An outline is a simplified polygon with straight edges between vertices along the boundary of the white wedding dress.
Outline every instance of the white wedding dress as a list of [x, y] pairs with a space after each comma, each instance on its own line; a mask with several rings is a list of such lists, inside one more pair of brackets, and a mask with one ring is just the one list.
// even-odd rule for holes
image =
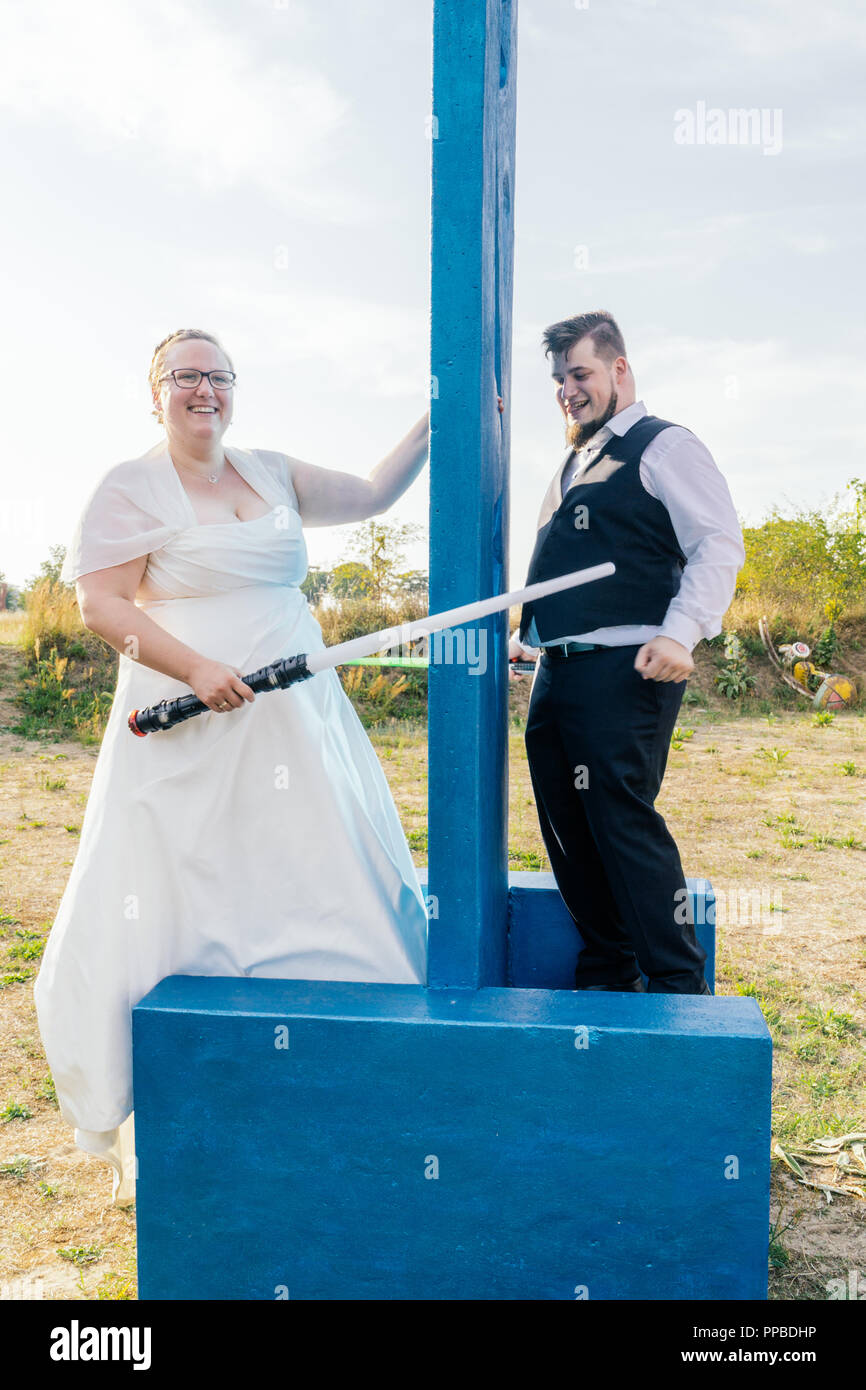
[[[190, 688], [121, 654], [116, 692], [93, 776], [76, 858], [48, 941], [35, 989], [39, 1026], [61, 1109], [81, 1148], [109, 1159], [114, 1168], [114, 1202], [134, 1199], [131, 1009], [161, 979], [172, 974], [426, 983], [427, 925], [424, 899], [389, 789], [374, 752], [335, 671], [324, 672], [286, 691], [262, 693], [236, 711], [203, 714], [166, 731], [137, 738], [127, 727], [129, 712], [184, 693]], [[136, 601], [156, 623], [200, 653], [249, 673], [279, 657], [322, 649], [322, 634], [299, 587], [306, 574], [306, 550], [287, 455], [226, 448], [237, 471], [273, 510], [252, 521], [200, 525], [163, 442], [143, 458], [115, 466], [98, 485], [80, 519], [62, 574], [67, 579], [146, 553], [150, 556]]]

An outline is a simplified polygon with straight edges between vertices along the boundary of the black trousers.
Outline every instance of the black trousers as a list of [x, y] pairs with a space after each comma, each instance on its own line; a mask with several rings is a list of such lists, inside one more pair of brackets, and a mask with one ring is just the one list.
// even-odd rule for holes
[[525, 741], [542, 834], [559, 891], [584, 940], [576, 969], [575, 986], [627, 983], [642, 970], [651, 992], [708, 993], [703, 971], [707, 953], [696, 942], [678, 848], [654, 803], [663, 778], [671, 735], [675, 726], [686, 682], [660, 682], [643, 678], [633, 667], [639, 646], [631, 645], [578, 653], [561, 661], [541, 655], [530, 700]]

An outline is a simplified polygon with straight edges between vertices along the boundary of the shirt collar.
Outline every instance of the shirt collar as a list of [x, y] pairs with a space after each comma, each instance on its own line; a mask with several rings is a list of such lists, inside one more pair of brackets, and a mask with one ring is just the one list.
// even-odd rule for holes
[[642, 400], [638, 400], [631, 405], [616, 413], [606, 424], [605, 429], [614, 434], [620, 436], [624, 435], [637, 421], [648, 414], [647, 408]]
[[[562, 497], [562, 490], [566, 476], [577, 460], [582, 458], [585, 460], [605, 446], [612, 435], [622, 436], [640, 419], [649, 414], [643, 401], [639, 400], [616, 414], [583, 446], [576, 450], [570, 448], [551, 485], [551, 493], [555, 492], [557, 500]], [[541, 511], [547, 520], [552, 512], [549, 507], [549, 498], [546, 498]], [[539, 522], [539, 530], [543, 523]], [[553, 506], [554, 511], [557, 502]]]
[[612, 436], [623, 436], [639, 419], [649, 414], [643, 400], [635, 402], [617, 413], [581, 447], [567, 456], [566, 463], [578, 456], [594, 454], [604, 447]]

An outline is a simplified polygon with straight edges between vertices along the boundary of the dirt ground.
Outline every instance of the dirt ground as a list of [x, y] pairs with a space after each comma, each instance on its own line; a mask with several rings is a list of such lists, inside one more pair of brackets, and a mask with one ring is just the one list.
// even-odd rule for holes
[[[739, 713], [697, 681], [692, 703], [682, 706], [680, 747], [672, 748], [659, 807], [678, 842], [686, 874], [709, 879], [728, 912], [718, 928], [717, 993], [757, 993], [774, 1036], [774, 1131], [783, 1140], [866, 1129], [866, 1070], [862, 1059], [866, 1024], [866, 818], [863, 791], [866, 768], [866, 721], [862, 710], [849, 711], [819, 728], [806, 705], [768, 715]], [[28, 742], [8, 732], [18, 716], [9, 696], [20, 653], [0, 645], [0, 1116], [0, 1176], [0, 1297], [79, 1299], [134, 1297], [135, 1211], [112, 1208], [109, 1166], [78, 1151], [56, 1107], [31, 999], [41, 941], [47, 936], [69, 873], [98, 750], [75, 743]], [[806, 1189], [777, 1160], [773, 1166], [772, 1218], [776, 1236], [771, 1298], [827, 1298], [831, 1279], [846, 1281], [866, 1296], [866, 1200]], [[426, 863], [426, 734], [396, 722], [372, 734], [418, 865]], [[512, 694], [510, 848], [512, 868], [547, 868], [532, 799], [520, 724], [529, 688], [528, 680]], [[754, 922], [735, 912], [740, 892], [768, 904]]]

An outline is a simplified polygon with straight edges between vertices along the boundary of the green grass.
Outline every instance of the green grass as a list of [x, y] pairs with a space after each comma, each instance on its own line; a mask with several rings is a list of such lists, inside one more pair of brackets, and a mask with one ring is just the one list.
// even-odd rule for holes
[[[757, 998], [772, 1038], [774, 1058], [772, 1118], [773, 1135], [781, 1141], [806, 1141], [829, 1135], [846, 1133], [866, 1128], [862, 1111], [842, 1109], [847, 1098], [863, 1093], [862, 1026], [848, 1013], [821, 1007], [804, 999], [801, 985], [781, 977], [771, 963], [759, 979], [743, 980], [741, 970], [735, 971], [734, 988], [738, 994]], [[782, 1162], [774, 1157], [774, 1167]]]
[[509, 869], [519, 871], [544, 871], [548, 867], [545, 855], [535, 851], [509, 850]]
[[14, 1120], [27, 1120], [31, 1118], [33, 1113], [25, 1104], [21, 1104], [17, 1102], [10, 1102], [6, 1106], [0, 1113], [0, 1122], [8, 1123]]
[[105, 1252], [102, 1247], [93, 1245], [81, 1247], [71, 1247], [57, 1250], [58, 1257], [73, 1263], [80, 1267], [96, 1262], [103, 1257]]
[[45, 1076], [36, 1091], [37, 1098], [46, 1100], [55, 1107], [59, 1108], [59, 1104], [56, 1091], [56, 1086], [53, 1078], [50, 1074]]
[[25, 1155], [14, 1156], [9, 1162], [0, 1163], [0, 1177], [5, 1177], [22, 1182], [34, 1172], [45, 1166], [46, 1160], [33, 1158]]
[[789, 1262], [790, 1256], [783, 1244], [781, 1238], [784, 1233], [791, 1228], [794, 1223], [790, 1221], [784, 1225], [780, 1225], [778, 1220], [771, 1224], [768, 1249], [768, 1257], [770, 1268], [776, 1269], [786, 1266]]
[[16, 943], [9, 948], [7, 955], [10, 960], [36, 961], [40, 959], [44, 951], [45, 941], [41, 935], [34, 932], [18, 929], [15, 933]]
[[104, 1275], [96, 1291], [98, 1300], [136, 1300], [136, 1279], [134, 1274], [121, 1275], [115, 1272], [110, 1272]]
[[800, 1140], [806, 1142], [832, 1134], [841, 1134], [854, 1132], [863, 1126], [863, 1114], [818, 1108], [803, 1110], [794, 1103], [785, 1104], [781, 1098], [778, 1106], [774, 1105], [773, 1132], [780, 1141]]
[[814, 1005], [807, 1005], [806, 1011], [797, 1016], [804, 1030], [811, 1030], [832, 1038], [846, 1038], [858, 1035], [861, 1030], [851, 1015], [846, 1013], [838, 1013], [831, 1008], [825, 1011]]
[[0, 974], [0, 989], [8, 988], [18, 984], [26, 983], [32, 978], [35, 972], [31, 969], [19, 969], [15, 971]]

